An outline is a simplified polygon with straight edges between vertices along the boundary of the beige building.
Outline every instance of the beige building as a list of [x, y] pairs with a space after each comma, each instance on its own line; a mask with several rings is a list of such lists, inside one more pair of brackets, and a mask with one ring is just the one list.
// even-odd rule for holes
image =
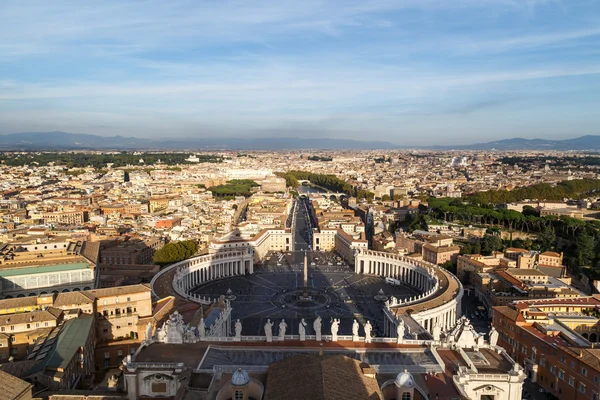
[[450, 261], [454, 263], [458, 256], [460, 252], [460, 246], [451, 246], [446, 245], [442, 246], [437, 246], [427, 243], [422, 248], [422, 252], [423, 260], [439, 265], [444, 263]]
[[82, 224], [87, 221], [87, 212], [81, 211], [63, 211], [65, 212], [60, 212], [42, 213], [42, 218], [45, 224], [56, 224], [73, 225], [77, 225]]
[[143, 338], [144, 334], [145, 326], [139, 326], [138, 322], [142, 318], [148, 317], [152, 315], [152, 310], [151, 287], [141, 284], [139, 285], [123, 286], [111, 288], [97, 289], [88, 292], [95, 297], [96, 301], [97, 316], [96, 320], [97, 334], [99, 342], [127, 338], [132, 339]]

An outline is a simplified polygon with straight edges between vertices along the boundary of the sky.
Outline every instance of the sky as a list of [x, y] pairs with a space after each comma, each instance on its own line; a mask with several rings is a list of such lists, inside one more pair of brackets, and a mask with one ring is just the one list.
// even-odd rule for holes
[[62, 1], [1, 0], [0, 5], [0, 133], [62, 130], [67, 132], [152, 138], [199, 137], [318, 137], [382, 140], [402, 145], [468, 144], [515, 137], [560, 139], [600, 133], [600, 0], [228, 0]]

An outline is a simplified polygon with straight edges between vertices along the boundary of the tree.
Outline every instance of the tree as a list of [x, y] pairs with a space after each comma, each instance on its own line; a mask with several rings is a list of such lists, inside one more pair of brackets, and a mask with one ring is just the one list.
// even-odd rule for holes
[[591, 265], [592, 261], [595, 256], [594, 250], [595, 244], [592, 236], [581, 234], [575, 239], [574, 246], [574, 251], [576, 258], [578, 266], [586, 266]]
[[486, 235], [483, 239], [482, 247], [482, 251], [487, 254], [490, 254], [495, 251], [500, 251], [504, 248], [502, 240], [499, 236], [493, 235]]
[[526, 206], [523, 206], [523, 210], [522, 212], [523, 216], [528, 216], [539, 217], [539, 212], [533, 207], [528, 205], [524, 205]]
[[555, 247], [556, 241], [556, 235], [553, 229], [549, 226], [545, 226], [542, 231], [538, 234], [537, 241], [540, 250], [543, 251], [551, 250]]
[[391, 200], [391, 199], [390, 195], [386, 194], [384, 194], [381, 198], [382, 201], [387, 201]]
[[456, 274], [457, 270], [456, 266], [450, 259], [439, 266], [454, 274]]
[[156, 264], [163, 265], [170, 264], [176, 262], [192, 257], [197, 251], [197, 246], [195, 242], [191, 240], [186, 240], [188, 241], [172, 242], [167, 244], [154, 253], [153, 260]]
[[474, 244], [473, 247], [473, 254], [481, 254], [482, 252], [481, 240], [479, 239], [477, 239]]

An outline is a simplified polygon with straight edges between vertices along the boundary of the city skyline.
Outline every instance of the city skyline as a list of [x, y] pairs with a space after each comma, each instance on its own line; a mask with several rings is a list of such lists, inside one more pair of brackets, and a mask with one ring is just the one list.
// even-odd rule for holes
[[71, 7], [65, 2], [5, 2], [0, 7], [0, 133], [59, 130], [109, 136], [116, 135], [153, 138], [170, 137], [243, 137], [296, 136], [379, 140], [410, 145], [475, 143], [515, 137], [561, 139], [599, 133], [593, 129], [600, 121], [594, 110], [600, 106], [598, 73], [600, 26], [596, 1], [463, 1], [451, 2], [427, 1], [373, 2], [253, 2], [251, 6], [230, 2], [189, 4], [151, 1], [122, 4], [117, 2]]

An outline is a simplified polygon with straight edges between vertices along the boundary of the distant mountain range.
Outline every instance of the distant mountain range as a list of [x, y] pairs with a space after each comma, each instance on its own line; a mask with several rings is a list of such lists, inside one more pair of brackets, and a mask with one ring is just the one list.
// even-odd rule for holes
[[397, 148], [398, 146], [388, 142], [380, 141], [361, 141], [346, 139], [283, 137], [279, 138], [186, 138], [162, 140], [143, 139], [131, 137], [115, 136], [110, 137], [86, 134], [76, 134], [57, 131], [53, 132], [31, 132], [0, 135], [0, 149], [13, 150], [103, 149], [130, 150], [256, 150], [311, 149], [376, 149]]
[[571, 139], [557, 140], [515, 138], [483, 143], [449, 146], [403, 146], [384, 141], [364, 141], [344, 139], [282, 137], [276, 138], [179, 138], [162, 140], [117, 136], [110, 137], [86, 134], [76, 134], [57, 131], [53, 132], [31, 132], [0, 135], [0, 150], [62, 150], [85, 149], [126, 150], [271, 150], [320, 149], [324, 150], [337, 149], [362, 150], [414, 148], [447, 150], [451, 149], [462, 150], [600, 150], [600, 136], [590, 135]]
[[430, 148], [443, 149], [487, 150], [556, 150], [560, 151], [565, 150], [600, 150], [600, 135], [588, 135], [576, 138], [560, 140], [536, 139], [515, 138], [476, 144], [455, 146], [435, 146]]

